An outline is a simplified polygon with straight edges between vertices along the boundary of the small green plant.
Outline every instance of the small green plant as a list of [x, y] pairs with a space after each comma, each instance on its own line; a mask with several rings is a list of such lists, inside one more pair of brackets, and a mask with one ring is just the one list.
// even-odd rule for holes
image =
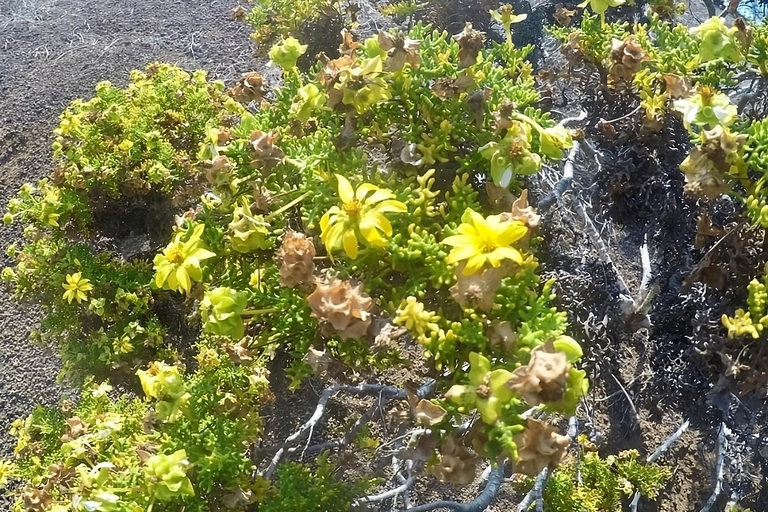
[[[637, 451], [629, 450], [602, 458], [597, 452], [588, 450], [590, 444], [581, 439], [582, 453], [580, 457], [571, 457], [553, 472], [543, 492], [545, 510], [556, 512], [612, 512], [621, 509], [622, 500], [630, 498], [637, 492], [644, 498], [655, 500], [671, 476], [670, 469], [653, 463], [649, 464], [642, 462]], [[533, 481], [529, 480], [526, 485], [526, 489], [532, 485]]]
[[278, 468], [278, 474], [269, 498], [261, 505], [260, 510], [267, 512], [303, 511], [312, 512], [324, 512], [334, 510], [350, 510], [355, 499], [364, 494], [374, 486], [376, 480], [364, 479], [357, 479], [350, 483], [342, 482], [335, 477], [338, 468], [329, 461], [329, 453], [325, 452], [318, 457], [315, 468], [296, 463], [287, 463]]

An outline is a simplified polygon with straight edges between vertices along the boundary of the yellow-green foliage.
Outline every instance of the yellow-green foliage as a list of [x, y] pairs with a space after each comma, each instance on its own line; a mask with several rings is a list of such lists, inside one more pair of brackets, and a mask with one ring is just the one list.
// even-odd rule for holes
[[[596, 452], [588, 451], [577, 457], [570, 458], [552, 473], [543, 492], [545, 510], [553, 512], [614, 512], [621, 509], [622, 499], [631, 498], [638, 491], [642, 497], [654, 500], [671, 476], [670, 468], [642, 462], [637, 451], [629, 450], [603, 458]], [[587, 443], [582, 442], [582, 446], [586, 447]], [[532, 485], [532, 479], [527, 485]]]

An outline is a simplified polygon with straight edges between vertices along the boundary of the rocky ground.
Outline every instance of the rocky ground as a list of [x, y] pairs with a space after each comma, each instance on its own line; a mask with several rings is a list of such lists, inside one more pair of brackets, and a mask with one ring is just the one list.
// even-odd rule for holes
[[[691, 426], [662, 461], [674, 468], [674, 477], [659, 501], [658, 510], [681, 512], [701, 509], [714, 488], [718, 433], [724, 421], [729, 427], [729, 463], [725, 465], [727, 489], [711, 510], [722, 510], [729, 495], [740, 497], [760, 510], [768, 510], [768, 490], [761, 483], [765, 461], [760, 454], [764, 405], [758, 396], [735, 397], [730, 386], [718, 380], [723, 370], [712, 347], [725, 343], [717, 319], [744, 301], [744, 281], [734, 278], [726, 291], [686, 281], [711, 246], [695, 247], [697, 205], [682, 195], [682, 176], [676, 167], [684, 156], [678, 127], [650, 142], [652, 152], [639, 151], [634, 136], [619, 141], [595, 132], [597, 120], [621, 117], [636, 106], [616, 99], [614, 111], [596, 111], [597, 98], [570, 91], [552, 106], [564, 116], [587, 110], [585, 124], [590, 140], [577, 155], [573, 182], [560, 199], [551, 202], [551, 193], [562, 169], [548, 169], [530, 184], [535, 199], [549, 198], [544, 209], [545, 273], [559, 279], [560, 307], [569, 312], [574, 335], [586, 346], [592, 391], [580, 413], [582, 430], [612, 451], [633, 447], [648, 455], [687, 418]], [[4, 204], [24, 182], [46, 176], [51, 170], [50, 144], [60, 111], [75, 98], [88, 97], [99, 80], [125, 84], [130, 70], [159, 59], [191, 70], [202, 68], [212, 77], [230, 82], [244, 72], [264, 66], [255, 56], [247, 25], [230, 20], [231, 0], [5, 0], [0, 6], [0, 204]], [[12, 454], [13, 440], [5, 434], [14, 419], [28, 414], [35, 403], [52, 404], [69, 391], [55, 383], [59, 364], [55, 351], [29, 343], [28, 335], [38, 319], [37, 311], [16, 303], [5, 289], [0, 294], [0, 457]], [[432, 12], [433, 21], [458, 32], [467, 17], [484, 29], [488, 1], [441, 0], [451, 8]], [[560, 66], [554, 46], [541, 37], [539, 22], [552, 14], [552, 5], [522, 6], [517, 11], [531, 13], [529, 24], [519, 29], [517, 37], [538, 43], [537, 57], [544, 66]], [[652, 288], [654, 294], [647, 324], [627, 321], [617, 306], [623, 294], [634, 298]], [[299, 421], [311, 414], [318, 390], [306, 389], [290, 409]], [[713, 214], [723, 226], [733, 221], [738, 207], [725, 199], [714, 206]], [[765, 259], [759, 240], [749, 244], [747, 267]], [[371, 32], [384, 22], [363, 10], [362, 30]], [[511, 510], [515, 501], [507, 490], [491, 510]], [[18, 234], [2, 229], [0, 243], [5, 248]], [[643, 272], [642, 247], [648, 247], [651, 272]], [[707, 16], [701, 6], [695, 4], [688, 19]], [[656, 505], [644, 504], [642, 510], [653, 510]]]

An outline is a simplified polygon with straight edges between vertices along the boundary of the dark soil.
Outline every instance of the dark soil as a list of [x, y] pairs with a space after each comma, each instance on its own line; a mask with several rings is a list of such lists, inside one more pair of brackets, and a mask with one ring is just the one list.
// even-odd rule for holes
[[[642, 510], [698, 511], [714, 489], [715, 442], [722, 421], [730, 428], [725, 490], [713, 510], [722, 510], [729, 495], [738, 496], [757, 510], [768, 510], [767, 486], [761, 485], [767, 465], [760, 448], [767, 442], [765, 396], [723, 377], [722, 353], [733, 355], [740, 347], [726, 340], [718, 317], [744, 304], [746, 283], [767, 258], [760, 238], [743, 228], [733, 238], [743, 243], [724, 243], [713, 252], [714, 238], [696, 246], [697, 211], [706, 206], [715, 225], [733, 230], [739, 207], [725, 199], [706, 205], [685, 197], [679, 165], [686, 152], [684, 133], [673, 120], [661, 135], [643, 139], [632, 130], [639, 118], [631, 115], [616, 126], [619, 136], [607, 137], [596, 128], [598, 120], [624, 117], [638, 105], [629, 95], [608, 98], [588, 81], [578, 90], [554, 90], [553, 116], [574, 115], [581, 108], [587, 109], [587, 136], [570, 189], [558, 201], [551, 201], [552, 186], [560, 179], [561, 168], [545, 170], [530, 183], [534, 199], [547, 198], [543, 214], [543, 265], [547, 275], [558, 278], [559, 306], [570, 314], [571, 334], [584, 344], [592, 389], [579, 414], [581, 429], [609, 453], [633, 447], [648, 455], [687, 418], [692, 425], [663, 459], [675, 472], [658, 505], [642, 503]], [[59, 114], [74, 98], [91, 96], [94, 85], [102, 79], [125, 85], [130, 70], [159, 59], [191, 70], [205, 68], [211, 77], [231, 82], [247, 70], [263, 68], [264, 59], [255, 59], [247, 25], [230, 20], [231, 1], [133, 0], [5, 0], [0, 7], [0, 204], [5, 204], [22, 183], [48, 175], [52, 169], [50, 145]], [[34, 308], [16, 303], [6, 290], [0, 290], [0, 456], [12, 455], [13, 440], [5, 434], [14, 419], [27, 415], [36, 403], [52, 405], [69, 392], [55, 383], [59, 363], [54, 351], [30, 344], [28, 334], [40, 317]], [[276, 403], [263, 412], [273, 430], [265, 445], [283, 439], [312, 414], [320, 391], [307, 384], [297, 395], [285, 392], [286, 382], [275, 381]], [[452, 33], [459, 32], [467, 20], [496, 39], [502, 36], [489, 22], [487, 10], [499, 4], [488, 0], [436, 0], [442, 7], [419, 14]], [[517, 12], [529, 12], [529, 19], [516, 30], [517, 43], [535, 43], [537, 66], [547, 68], [562, 66], [553, 44], [540, 33], [541, 21], [550, 17], [554, 6], [516, 3]], [[622, 293], [638, 294], [642, 282], [641, 248], [647, 240], [652, 267], [651, 283], [658, 291], [649, 310], [650, 326], [625, 321], [617, 305]], [[313, 439], [318, 442], [339, 436], [351, 418], [367, 410], [370, 400], [332, 400], [329, 418]], [[470, 500], [478, 493], [476, 485], [458, 492], [426, 478], [411, 494], [416, 501], [438, 498]], [[314, 33], [313, 49], [333, 55], [338, 31], [333, 22]], [[371, 3], [361, 2], [360, 33], [370, 34], [387, 22], [376, 16]], [[506, 484], [490, 511], [510, 511], [519, 500]], [[603, 254], [588, 234], [585, 217], [594, 224], [606, 249]], [[4, 248], [19, 236], [7, 229], [0, 232], [0, 243]], [[690, 278], [706, 255], [716, 269], [707, 268]], [[705, 17], [703, 6], [695, 6], [687, 21]], [[370, 426], [373, 433], [386, 428], [380, 418]], [[385, 476], [387, 468], [369, 468]]]

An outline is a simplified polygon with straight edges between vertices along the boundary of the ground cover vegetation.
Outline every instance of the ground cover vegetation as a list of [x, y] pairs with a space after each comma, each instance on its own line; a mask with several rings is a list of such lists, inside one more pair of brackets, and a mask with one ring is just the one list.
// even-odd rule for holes
[[[0, 485], [15, 481], [16, 510], [107, 512], [241, 510], [294, 511], [376, 510], [380, 503], [409, 504], [408, 493], [417, 478], [435, 478], [461, 487], [483, 480], [485, 489], [470, 505], [427, 503], [411, 510], [483, 510], [510, 474], [529, 505], [542, 502], [547, 510], [615, 511], [632, 496], [654, 500], [671, 472], [631, 450], [603, 458], [575, 428], [576, 408], [589, 389], [580, 344], [570, 335], [567, 315], [555, 307], [554, 280], [542, 279], [538, 263], [541, 217], [529, 202], [525, 181], [546, 166], [574, 165], [570, 156], [584, 134], [540, 108], [542, 97], [528, 58], [534, 47], [513, 44], [514, 26], [526, 19], [506, 4], [490, 13], [504, 36], [493, 42], [469, 23], [452, 35], [422, 23], [360, 39], [354, 35], [355, 9], [343, 5], [276, 1], [233, 12], [254, 26], [281, 78], [271, 81], [253, 71], [231, 87], [159, 62], [132, 73], [128, 88], [98, 83], [93, 99], [76, 101], [62, 114], [54, 145], [55, 173], [37, 183], [24, 185], [8, 205], [4, 223], [21, 225], [24, 239], [6, 250], [15, 263], [1, 274], [19, 299], [40, 303], [46, 315], [35, 338], [58, 346], [64, 365], [61, 378], [81, 387], [80, 400], [38, 410], [13, 424], [17, 457], [0, 465]], [[647, 137], [678, 121], [690, 136], [690, 153], [680, 165], [686, 190], [703, 209], [724, 193], [743, 202], [747, 221], [768, 227], [765, 191], [768, 127], [764, 119], [750, 117], [722, 91], [747, 77], [766, 77], [767, 26], [738, 22], [730, 28], [717, 16], [690, 30], [665, 19], [677, 7], [654, 4], [648, 23], [631, 25], [609, 19], [620, 1], [591, 0], [578, 12], [559, 6], [551, 34], [561, 41], [570, 63], [595, 70], [603, 87], [639, 98], [637, 131]], [[292, 391], [312, 380], [327, 384], [311, 417], [284, 432], [270, 432], [261, 411], [275, 406], [277, 372]], [[297, 65], [307, 51], [297, 29], [325, 11], [331, 7], [347, 24], [333, 58], [322, 52], [307, 70]], [[750, 283], [747, 309], [721, 319], [730, 336], [759, 338], [768, 322], [765, 281]], [[337, 394], [367, 399], [370, 408], [333, 437], [312, 443], [331, 398]], [[386, 454], [393, 462], [388, 491], [381, 473], [354, 473], [337, 455], [354, 446], [368, 462]], [[368, 424], [384, 409], [393, 434], [378, 437]], [[385, 9], [383, 14], [409, 19], [420, 5], [406, 2]], [[313, 457], [312, 465], [285, 459]]]

